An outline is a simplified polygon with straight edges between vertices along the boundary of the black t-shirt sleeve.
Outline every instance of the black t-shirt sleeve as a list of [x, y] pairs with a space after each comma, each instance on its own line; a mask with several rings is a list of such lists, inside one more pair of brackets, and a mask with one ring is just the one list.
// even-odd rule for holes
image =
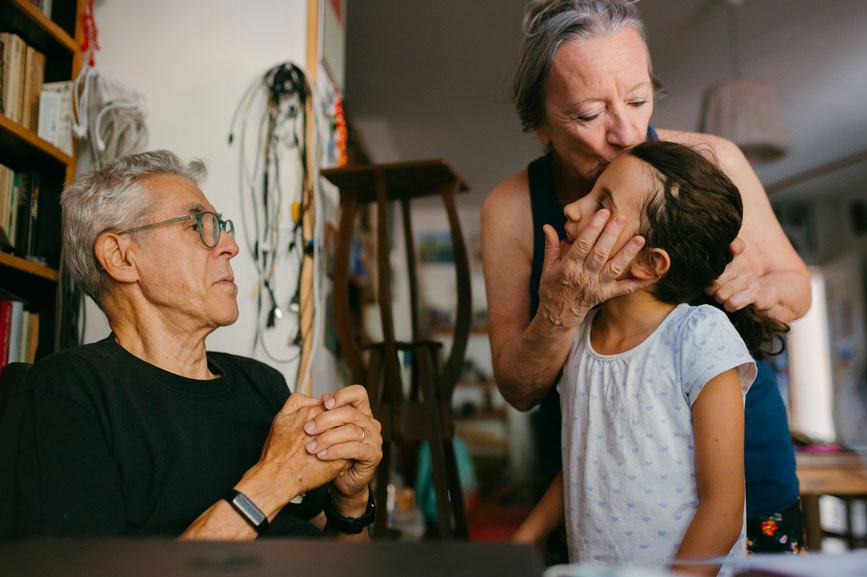
[[74, 393], [86, 390], [86, 371], [63, 366], [58, 363], [48, 363], [33, 367], [28, 379], [28, 385], [15, 402], [24, 403], [19, 455], [16, 505], [18, 522], [16, 532], [19, 537], [50, 535], [123, 535], [125, 527], [121, 477], [109, 449], [109, 443], [95, 407], [89, 406], [87, 395]]

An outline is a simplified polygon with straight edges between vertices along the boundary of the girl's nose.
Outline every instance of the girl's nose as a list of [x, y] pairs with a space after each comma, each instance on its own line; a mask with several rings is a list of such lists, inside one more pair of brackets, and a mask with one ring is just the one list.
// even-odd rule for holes
[[568, 221], [576, 223], [581, 220], [581, 213], [579, 203], [581, 201], [576, 201], [566, 205], [563, 210], [564, 210], [564, 215]]

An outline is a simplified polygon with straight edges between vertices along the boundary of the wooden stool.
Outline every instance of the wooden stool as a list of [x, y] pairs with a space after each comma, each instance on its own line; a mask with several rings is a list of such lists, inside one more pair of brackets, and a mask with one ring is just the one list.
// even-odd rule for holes
[[[463, 500], [452, 441], [454, 430], [451, 409], [451, 398], [455, 383], [461, 372], [472, 320], [469, 263], [457, 213], [456, 194], [469, 188], [444, 160], [431, 160], [388, 164], [357, 166], [323, 170], [321, 174], [339, 188], [341, 212], [334, 278], [334, 321], [341, 352], [350, 370], [353, 382], [362, 382], [367, 389], [375, 416], [383, 425], [383, 459], [377, 472], [377, 508], [374, 536], [383, 537], [387, 528], [386, 493], [395, 446], [405, 441], [428, 441], [430, 445], [440, 534], [443, 539], [468, 537]], [[449, 357], [440, 372], [437, 358], [442, 344], [420, 338], [419, 301], [415, 253], [410, 206], [411, 199], [433, 195], [442, 196], [450, 227], [457, 279], [458, 297], [455, 328]], [[369, 346], [369, 357], [365, 365], [358, 339], [353, 333], [349, 304], [349, 255], [356, 212], [370, 203], [376, 203], [377, 293], [384, 341]], [[388, 208], [391, 201], [400, 201], [404, 231], [410, 297], [412, 340], [403, 344], [396, 341], [392, 305]], [[398, 351], [412, 352], [412, 374], [408, 396], [404, 392]]]

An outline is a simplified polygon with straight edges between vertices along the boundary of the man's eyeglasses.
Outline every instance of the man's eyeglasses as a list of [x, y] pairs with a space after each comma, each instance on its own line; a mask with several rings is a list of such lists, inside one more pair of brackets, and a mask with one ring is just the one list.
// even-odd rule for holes
[[219, 243], [222, 230], [232, 236], [234, 235], [234, 226], [231, 220], [223, 220], [220, 214], [209, 211], [200, 211], [200, 212], [137, 227], [118, 232], [117, 234], [127, 234], [166, 225], [189, 220], [196, 220], [196, 227], [198, 231], [201, 242], [208, 248], [214, 248]]

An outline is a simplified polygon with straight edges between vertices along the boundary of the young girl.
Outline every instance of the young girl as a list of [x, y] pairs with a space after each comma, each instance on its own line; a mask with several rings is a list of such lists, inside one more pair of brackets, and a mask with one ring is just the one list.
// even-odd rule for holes
[[767, 318], [751, 307], [727, 315], [705, 293], [733, 257], [730, 248], [741, 227], [742, 203], [738, 190], [716, 166], [692, 149], [669, 142], [647, 142], [627, 151], [608, 166], [589, 195], [567, 206], [567, 235], [574, 240], [598, 210], [605, 209], [627, 221], [613, 254], [636, 233], [645, 237], [645, 247], [624, 275], [653, 282], [644, 289], [605, 302], [590, 314], [577, 336], [559, 383], [563, 421], [563, 470], [513, 540], [537, 543], [565, 516], [571, 561], [609, 565], [633, 564], [715, 576], [719, 566], [690, 565], [682, 561], [744, 554], [744, 397], [756, 374], [754, 359], [773, 352], [775, 336], [788, 327]]

